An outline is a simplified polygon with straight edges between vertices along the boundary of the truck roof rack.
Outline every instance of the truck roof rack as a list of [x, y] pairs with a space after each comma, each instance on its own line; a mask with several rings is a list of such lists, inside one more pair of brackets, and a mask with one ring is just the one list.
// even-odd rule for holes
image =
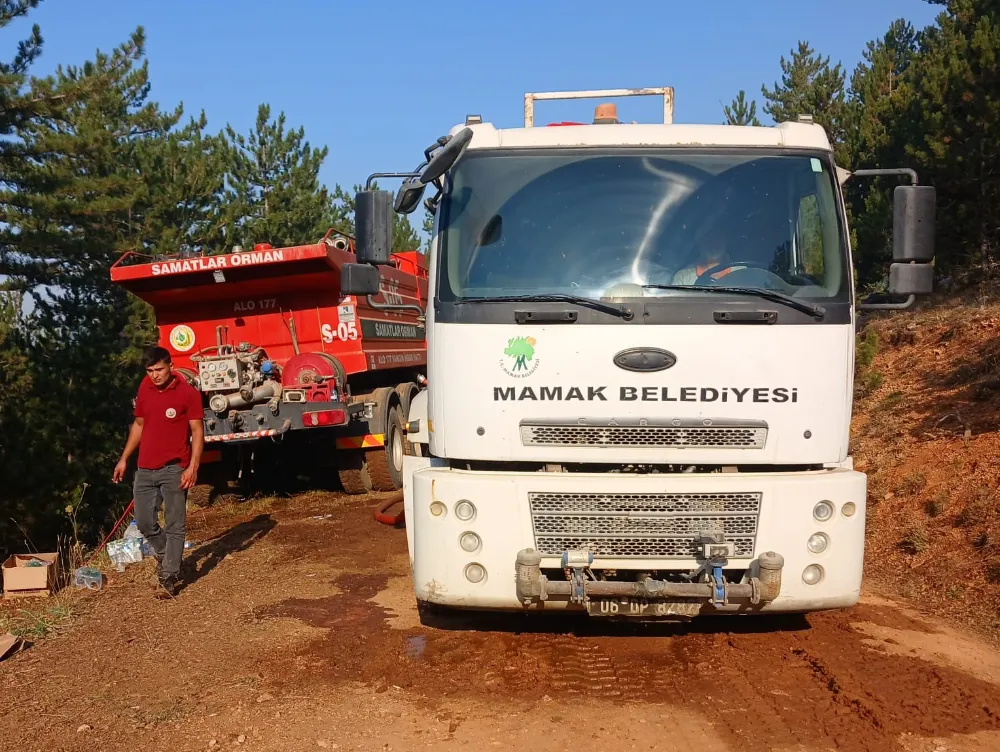
[[663, 97], [663, 124], [671, 124], [673, 120], [673, 105], [674, 91], [672, 87], [654, 87], [650, 88], [616, 89], [525, 93], [524, 98], [524, 124], [525, 128], [534, 127], [534, 105], [535, 101], [598, 98], [607, 98], [656, 95]]

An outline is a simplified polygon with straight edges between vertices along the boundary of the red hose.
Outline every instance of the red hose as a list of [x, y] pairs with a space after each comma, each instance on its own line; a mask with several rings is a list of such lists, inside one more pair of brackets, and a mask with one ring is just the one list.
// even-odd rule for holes
[[98, 548], [94, 552], [84, 566], [88, 566], [94, 560], [111, 538], [134, 507], [134, 498], [133, 498], [123, 514]]
[[377, 506], [374, 513], [375, 519], [380, 523], [391, 526], [398, 526], [404, 519], [404, 510], [400, 509], [398, 513], [394, 515], [387, 514], [387, 510], [391, 507], [403, 501], [402, 493], [394, 495]]

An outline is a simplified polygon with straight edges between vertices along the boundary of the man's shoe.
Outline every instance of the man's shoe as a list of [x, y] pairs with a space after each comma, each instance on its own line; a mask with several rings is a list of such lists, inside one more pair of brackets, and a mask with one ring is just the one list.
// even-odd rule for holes
[[178, 591], [178, 581], [176, 577], [159, 578], [159, 587], [157, 595], [160, 598], [175, 597]]

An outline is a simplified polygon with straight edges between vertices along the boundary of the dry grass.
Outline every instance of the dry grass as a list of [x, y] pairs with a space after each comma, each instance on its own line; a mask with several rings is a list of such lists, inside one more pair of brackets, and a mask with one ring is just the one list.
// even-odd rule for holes
[[987, 489], [980, 489], [958, 514], [955, 519], [955, 526], [969, 528], [987, 522], [991, 519], [995, 511], [995, 503], [991, 492]]
[[947, 491], [940, 489], [934, 498], [927, 502], [926, 509], [929, 516], [933, 518], [938, 517], [944, 514], [947, 508], [948, 496]]
[[72, 595], [68, 593], [42, 598], [23, 598], [6, 600], [0, 606], [0, 634], [9, 632], [17, 636], [32, 639], [44, 638], [68, 628], [72, 623], [76, 612], [74, 608]]
[[912, 472], [904, 477], [900, 488], [900, 492], [909, 495], [915, 495], [922, 491], [927, 484], [927, 480], [924, 474], [920, 472]]
[[926, 525], [919, 521], [912, 524], [905, 532], [903, 537], [900, 542], [901, 549], [907, 553], [912, 554], [918, 554], [922, 553], [927, 549], [929, 534]]

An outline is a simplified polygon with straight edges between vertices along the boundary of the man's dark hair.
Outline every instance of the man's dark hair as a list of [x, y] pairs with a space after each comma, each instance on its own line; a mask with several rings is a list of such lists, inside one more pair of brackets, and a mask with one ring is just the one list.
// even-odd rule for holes
[[154, 346], [145, 349], [142, 358], [142, 363], [144, 370], [162, 362], [167, 364], [171, 364], [171, 358], [169, 353], [165, 348], [158, 346]]

